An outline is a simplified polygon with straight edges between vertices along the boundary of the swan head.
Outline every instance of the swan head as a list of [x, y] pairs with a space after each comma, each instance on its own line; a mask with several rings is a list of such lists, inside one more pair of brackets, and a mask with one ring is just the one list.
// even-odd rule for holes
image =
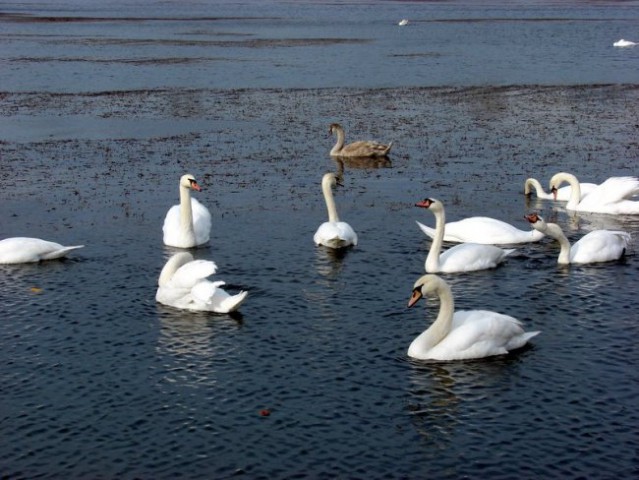
[[547, 223], [545, 221], [541, 216], [536, 213], [532, 213], [528, 215], [525, 215], [524, 218], [537, 230], [541, 231], [545, 231], [547, 227]]
[[426, 274], [419, 278], [414, 284], [411, 296], [408, 303], [408, 308], [413, 306], [423, 297], [436, 292], [439, 290], [444, 282], [439, 276], [432, 274]]
[[569, 173], [565, 172], [559, 172], [551, 177], [549, 184], [550, 191], [551, 191], [555, 201], [557, 198], [557, 191], [561, 184], [565, 182], [569, 183], [572, 186], [579, 183], [577, 177]]
[[434, 211], [439, 211], [443, 209], [443, 205], [439, 200], [430, 198], [425, 198], [425, 199], [419, 202], [415, 203], [415, 206], [422, 208], [426, 208], [431, 210]]
[[202, 190], [195, 178], [192, 174], [184, 174], [180, 179], [180, 186], [189, 189], [200, 191]]
[[333, 188], [337, 186], [343, 186], [343, 178], [341, 175], [331, 172], [327, 173], [323, 176], [323, 178], [322, 183], [330, 187], [331, 188]]
[[343, 129], [341, 125], [337, 123], [331, 123], [329, 127], [329, 134], [333, 134], [338, 132], [341, 131], [343, 132]]

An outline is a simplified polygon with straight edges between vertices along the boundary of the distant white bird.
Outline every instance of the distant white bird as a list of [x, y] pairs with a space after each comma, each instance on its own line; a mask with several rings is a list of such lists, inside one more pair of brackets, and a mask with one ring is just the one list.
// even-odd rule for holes
[[409, 24], [409, 23], [408, 19], [403, 19], [397, 24], [400, 26], [405, 26]]
[[228, 313], [237, 310], [246, 298], [248, 292], [243, 291], [235, 295], [231, 295], [221, 288], [226, 282], [218, 281], [211, 282], [206, 278], [216, 272], [217, 268], [215, 262], [204, 260], [194, 260], [192, 255], [187, 252], [181, 252], [172, 256], [163, 268], [158, 281], [158, 288], [156, 294], [156, 301], [175, 308], [194, 311], [208, 311], [218, 313]]
[[82, 248], [84, 245], [74, 246], [64, 246], [57, 243], [36, 238], [24, 237], [12, 237], [0, 241], [0, 264], [34, 263], [39, 261], [57, 259], [63, 257], [72, 250]]
[[631, 47], [637, 45], [637, 44], [638, 43], [623, 39], [621, 39], [613, 43], [613, 46], [616, 47]]

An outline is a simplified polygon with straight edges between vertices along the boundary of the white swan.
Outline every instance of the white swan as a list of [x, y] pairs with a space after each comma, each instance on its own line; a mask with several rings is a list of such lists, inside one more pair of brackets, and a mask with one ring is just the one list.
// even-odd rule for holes
[[180, 199], [180, 204], [172, 206], [167, 213], [164, 221], [163, 230], [163, 240], [165, 245], [181, 248], [191, 248], [205, 243], [209, 241], [211, 226], [211, 216], [209, 210], [190, 195], [190, 190], [202, 191], [193, 175], [189, 174], [185, 174], [180, 179], [179, 185]]
[[441, 201], [434, 199], [424, 199], [422, 205], [432, 211], [436, 219], [435, 235], [425, 262], [425, 270], [429, 273], [442, 272], [446, 273], [467, 272], [494, 268], [503, 261], [510, 254], [516, 250], [512, 249], [507, 250], [491, 245], [472, 243], [464, 243], [456, 245], [440, 255], [445, 232], [445, 210]]
[[579, 180], [573, 174], [561, 172], [554, 175], [550, 181], [550, 188], [553, 193], [564, 182], [568, 182], [572, 187], [571, 195], [565, 207], [568, 210], [597, 213], [618, 214], [639, 214], [639, 201], [629, 200], [634, 196], [639, 195], [639, 179], [635, 177], [611, 177], [599, 185], [582, 199]]
[[332, 188], [338, 185], [342, 185], [340, 180], [335, 173], [327, 173], [323, 176], [322, 183], [322, 189], [328, 212], [328, 221], [321, 224], [315, 234], [313, 238], [316, 245], [322, 245], [332, 248], [340, 248], [352, 245], [357, 245], [358, 239], [357, 235], [349, 224], [339, 220], [332, 192]]
[[387, 145], [372, 141], [358, 141], [345, 145], [345, 135], [344, 130], [341, 125], [334, 123], [329, 126], [329, 133], [337, 135], [337, 142], [331, 150], [329, 155], [340, 157], [380, 157], [387, 156], [390, 152], [392, 146], [392, 142]]
[[503, 354], [522, 347], [533, 337], [539, 334], [539, 331], [525, 332], [520, 321], [510, 316], [491, 311], [481, 310], [455, 311], [452, 293], [446, 282], [436, 275], [428, 274], [418, 279], [414, 285], [412, 295], [408, 303], [409, 308], [416, 304], [423, 296], [439, 296], [440, 304], [439, 313], [436, 320], [410, 344], [407, 355], [417, 359], [452, 360], [474, 359]]
[[560, 226], [554, 223], [546, 223], [543, 218], [535, 213], [525, 216], [534, 228], [557, 240], [560, 245], [560, 252], [557, 263], [562, 265], [573, 264], [582, 264], [604, 262], [617, 260], [623, 256], [631, 241], [631, 236], [627, 232], [607, 230], [595, 230], [588, 233], [571, 246], [569, 241], [563, 232]]
[[409, 24], [409, 20], [407, 19], [403, 19], [398, 22], [399, 27], [400, 26], [405, 26]]
[[[446, 223], [444, 228], [445, 234], [443, 240], [447, 242], [460, 243], [466, 242], [483, 244], [487, 245], [514, 244], [540, 241], [539, 240], [545, 236], [540, 232], [533, 230], [527, 231], [521, 230], [503, 221], [487, 217], [471, 217], [458, 221]], [[435, 238], [436, 234], [436, 229], [427, 226], [417, 221], [416, 223], [425, 234], [431, 238]], [[424, 208], [430, 208], [429, 198], [414, 205]]]
[[621, 39], [613, 43], [613, 46], [616, 47], [631, 47], [637, 45], [637, 43], [635, 42], [623, 39]]
[[66, 256], [70, 251], [84, 247], [83, 245], [73, 246], [64, 246], [57, 243], [36, 238], [24, 237], [12, 237], [0, 241], [0, 264], [8, 264], [31, 263], [39, 262], [45, 260], [57, 259]]
[[242, 291], [235, 295], [231, 295], [221, 288], [226, 283], [222, 281], [211, 282], [206, 278], [216, 272], [217, 267], [214, 262], [203, 260], [194, 260], [192, 255], [187, 252], [181, 252], [172, 256], [164, 266], [159, 277], [155, 301], [175, 308], [194, 311], [206, 311], [218, 313], [228, 313], [237, 310], [246, 298], [248, 292]]
[[[539, 181], [534, 178], [527, 178], [524, 187], [524, 194], [528, 196], [532, 195], [532, 189], [534, 189], [537, 197], [541, 199], [548, 199], [562, 201], [568, 201], [571, 193], [571, 187], [567, 186], [557, 189], [555, 193], [551, 192], [546, 192]], [[581, 193], [581, 199], [599, 185], [591, 183], [580, 183]]]

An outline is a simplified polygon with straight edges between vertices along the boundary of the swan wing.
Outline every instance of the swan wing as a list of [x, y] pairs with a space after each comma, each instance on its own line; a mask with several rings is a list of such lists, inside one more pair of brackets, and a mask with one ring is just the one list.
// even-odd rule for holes
[[195, 304], [201, 310], [205, 310], [220, 313], [228, 313], [237, 310], [246, 298], [248, 292], [243, 291], [235, 295], [231, 295], [220, 287], [225, 283], [221, 281], [211, 282], [206, 280], [202, 280], [195, 285], [191, 290], [191, 295]]
[[462, 243], [447, 250], [440, 255], [440, 271], [446, 273], [474, 271], [494, 268], [499, 264], [504, 261], [507, 256], [515, 251], [514, 249], [505, 250], [492, 245], [485, 245], [473, 243]]
[[431, 350], [432, 359], [450, 360], [480, 358], [508, 353], [508, 351], [524, 346], [527, 341], [540, 332], [525, 332], [521, 323], [513, 317], [495, 312], [482, 310], [455, 311], [451, 330], [448, 335]]
[[[525, 231], [517, 228], [503, 221], [488, 217], [482, 217], [476, 216], [453, 222], [446, 223], [444, 241], [460, 243], [465, 242], [491, 245], [524, 243], [537, 241], [544, 237], [544, 234], [535, 230]], [[435, 230], [422, 224], [417, 222], [421, 230], [432, 239], [435, 234]]]
[[215, 273], [217, 269], [216, 265], [213, 261], [203, 260], [193, 260], [179, 267], [170, 279], [169, 285], [174, 288], [186, 289], [190, 289], [202, 280]]
[[12, 237], [0, 241], [0, 264], [30, 263], [60, 258], [64, 256], [71, 251], [76, 249], [83, 248], [83, 245], [71, 246], [64, 246], [55, 242], [48, 241], [36, 238], [24, 237]]
[[392, 142], [388, 145], [379, 143], [374, 141], [357, 141], [346, 145], [338, 152], [338, 156], [357, 156], [361, 157], [374, 156], [386, 156], [390, 151], [392, 146]]
[[627, 176], [625, 177], [611, 177], [599, 185], [592, 189], [588, 195], [584, 196], [578, 206], [580, 210], [585, 209], [589, 211], [598, 211], [602, 208], [606, 209], [606, 205], [614, 204], [628, 199], [639, 194], [639, 178]]
[[621, 258], [624, 254], [630, 243], [631, 237], [627, 232], [606, 230], [595, 230], [585, 235], [578, 241], [573, 244], [570, 251], [570, 263], [591, 263], [613, 261]]

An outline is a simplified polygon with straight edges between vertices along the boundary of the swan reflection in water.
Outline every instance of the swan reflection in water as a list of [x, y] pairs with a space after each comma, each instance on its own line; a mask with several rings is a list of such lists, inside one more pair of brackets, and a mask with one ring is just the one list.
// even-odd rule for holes
[[231, 330], [235, 330], [243, 324], [242, 315], [238, 312], [226, 315], [218, 315], [205, 312], [188, 312], [157, 304], [157, 315], [160, 322], [156, 351], [162, 358], [160, 364], [164, 366], [163, 378], [172, 383], [176, 382], [192, 386], [204, 384], [208, 385], [215, 384], [216, 362], [225, 362], [234, 355], [235, 346], [228, 334]]
[[392, 168], [392, 163], [389, 157], [383, 156], [385, 157], [332, 157], [337, 167], [336, 173], [339, 177], [344, 174], [345, 168], [354, 169], [369, 169]]
[[475, 408], [482, 408], [483, 403], [487, 397], [497, 397], [513, 388], [512, 383], [520, 380], [522, 375], [518, 368], [523, 362], [522, 357], [530, 347], [525, 347], [516, 352], [505, 355], [481, 359], [450, 362], [443, 362], [406, 359], [410, 366], [409, 374], [410, 388], [408, 394], [407, 409], [417, 433], [428, 442], [424, 445], [430, 448], [434, 446], [440, 449], [445, 449], [456, 439], [456, 429], [462, 426], [475, 414], [485, 416], [493, 413], [497, 419], [500, 415], [498, 407], [490, 412], [476, 412]]

